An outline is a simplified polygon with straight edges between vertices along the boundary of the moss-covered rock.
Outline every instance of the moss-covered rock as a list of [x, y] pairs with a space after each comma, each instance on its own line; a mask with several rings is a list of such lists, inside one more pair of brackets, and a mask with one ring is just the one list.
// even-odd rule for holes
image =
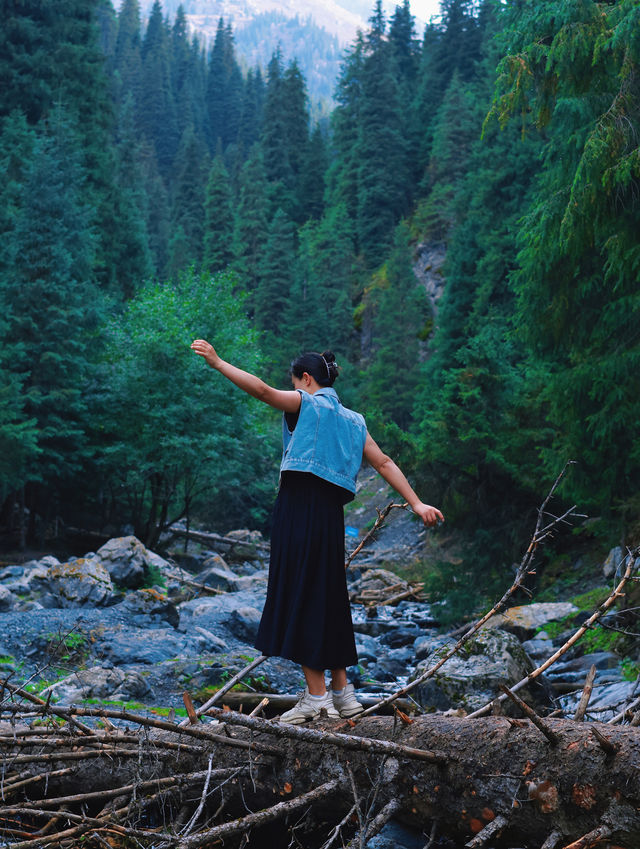
[[[501, 630], [484, 628], [468, 641], [459, 652], [449, 659], [435, 675], [416, 688], [414, 695], [423, 708], [440, 710], [461, 709], [471, 712], [491, 701], [499, 692], [499, 684], [512, 685], [524, 678], [532, 668], [531, 662], [515, 635]], [[410, 680], [414, 680], [439, 661], [451, 648], [453, 641], [448, 641], [418, 664]], [[534, 690], [523, 690], [519, 695], [533, 707], [548, 703], [546, 692], [541, 686], [534, 685]]]

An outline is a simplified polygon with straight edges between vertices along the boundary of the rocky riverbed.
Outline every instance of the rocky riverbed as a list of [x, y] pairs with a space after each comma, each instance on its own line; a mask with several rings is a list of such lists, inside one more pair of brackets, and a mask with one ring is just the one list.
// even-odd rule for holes
[[[206, 698], [258, 654], [253, 644], [266, 592], [268, 547], [257, 532], [237, 531], [218, 541], [215, 549], [174, 541], [166, 558], [149, 551], [133, 536], [114, 538], [94, 552], [62, 562], [52, 556], [0, 567], [0, 677], [61, 704], [101, 701], [131, 704], [162, 710], [182, 709], [185, 689], [197, 702]], [[360, 693], [371, 695], [391, 692], [433, 663], [454, 639], [438, 627], [438, 608], [415, 598], [415, 588], [378, 563], [389, 561], [388, 549], [378, 544], [348, 573], [359, 662], [349, 673]], [[556, 649], [585, 616], [568, 602], [519, 606], [496, 618], [443, 667], [441, 673], [413, 691], [415, 710], [472, 712], [495, 696], [501, 683], [513, 684]], [[604, 721], [634, 698], [638, 683], [624, 680], [618, 656], [606, 651], [585, 655], [575, 647], [551, 668], [541, 684], [524, 693], [524, 698], [543, 712], [560, 708], [570, 717], [591, 664], [598, 672], [588, 714]], [[298, 666], [274, 657], [258, 667], [243, 684], [243, 690], [294, 695], [304, 685]], [[569, 630], [551, 638], [544, 628], [545, 624], [563, 619]]]

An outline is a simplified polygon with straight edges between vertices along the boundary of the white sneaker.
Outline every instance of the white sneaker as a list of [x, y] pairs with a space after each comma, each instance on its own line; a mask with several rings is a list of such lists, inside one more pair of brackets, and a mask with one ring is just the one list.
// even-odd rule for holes
[[354, 685], [351, 683], [347, 683], [342, 694], [338, 694], [332, 692], [333, 703], [335, 710], [339, 713], [340, 717], [347, 718], [355, 715], [363, 711], [364, 707], [357, 699], [354, 692]]
[[319, 717], [322, 710], [325, 710], [328, 718], [335, 719], [339, 718], [339, 714], [334, 706], [331, 692], [327, 691], [322, 699], [311, 697], [306, 686], [303, 694], [295, 706], [281, 715], [280, 722], [292, 724], [301, 724], [307, 721]]

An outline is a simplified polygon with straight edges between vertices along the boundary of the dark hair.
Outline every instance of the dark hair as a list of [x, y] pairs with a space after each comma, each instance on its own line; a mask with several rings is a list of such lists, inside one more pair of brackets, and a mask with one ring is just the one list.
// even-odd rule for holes
[[290, 374], [300, 379], [305, 372], [315, 379], [320, 386], [332, 386], [339, 373], [338, 367], [335, 361], [335, 355], [329, 351], [325, 351], [321, 354], [316, 352], [304, 352], [291, 363]]

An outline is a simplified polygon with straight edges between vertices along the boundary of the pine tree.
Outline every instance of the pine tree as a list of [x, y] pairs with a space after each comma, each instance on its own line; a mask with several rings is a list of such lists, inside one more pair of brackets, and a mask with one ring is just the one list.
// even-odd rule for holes
[[235, 57], [233, 33], [230, 24], [225, 25], [223, 18], [219, 18], [214, 44], [209, 56], [206, 97], [209, 126], [209, 140], [210, 150], [215, 150], [219, 139], [224, 149], [230, 144], [237, 141], [240, 124], [240, 114], [243, 95], [243, 85], [242, 76]]
[[119, 83], [120, 99], [124, 100], [130, 92], [138, 105], [143, 95], [142, 84], [141, 35], [140, 5], [139, 0], [123, 0], [118, 16], [118, 26], [113, 61], [114, 69]]
[[4, 47], [0, 61], [0, 76], [8, 82], [8, 88], [0, 87], [0, 116], [8, 114], [15, 103], [26, 115], [31, 126], [53, 121], [54, 111], [61, 107], [74, 127], [87, 179], [85, 190], [89, 202], [96, 210], [95, 224], [99, 239], [96, 255], [96, 268], [100, 281], [105, 287], [113, 286], [119, 270], [111, 250], [112, 240], [111, 228], [115, 214], [112, 179], [114, 168], [114, 155], [111, 140], [114, 118], [105, 71], [105, 58], [100, 50], [97, 14], [100, 0], [68, 0], [63, 8], [52, 0], [37, 2], [29, 1], [12, 5], [3, 26]]
[[3, 341], [0, 347], [0, 505], [12, 491], [17, 490], [25, 481], [25, 469], [38, 455], [36, 421], [28, 417], [25, 407], [24, 382], [26, 373], [16, 371], [16, 366], [25, 354], [19, 335], [12, 332], [13, 292], [12, 287], [15, 229], [21, 214], [23, 187], [33, 159], [37, 135], [28, 126], [24, 115], [16, 111], [0, 121], [0, 231], [4, 235], [0, 242], [0, 337]]
[[262, 120], [265, 95], [265, 88], [261, 70], [258, 68], [254, 70], [249, 69], [245, 83], [238, 132], [238, 141], [244, 151], [249, 151], [258, 140]]
[[11, 264], [13, 232], [19, 211], [21, 188], [27, 170], [31, 161], [37, 134], [28, 125], [25, 115], [17, 110], [0, 120], [0, 232], [4, 235], [0, 242], [0, 273], [5, 273]]
[[205, 53], [198, 36], [189, 37], [187, 19], [182, 4], [177, 9], [175, 20], [168, 36], [171, 96], [175, 118], [177, 138], [181, 138], [190, 124], [198, 137], [209, 139], [209, 126], [206, 103], [207, 68]]
[[225, 147], [237, 143], [240, 126], [240, 119], [244, 89], [244, 82], [241, 70], [235, 56], [234, 37], [230, 21], [226, 28], [225, 53], [226, 81], [225, 96], [225, 106], [226, 112], [222, 138]]
[[400, 217], [409, 210], [410, 178], [398, 89], [394, 76], [388, 41], [385, 40], [385, 23], [380, 0], [377, 1], [366, 43], [362, 74], [362, 95], [359, 113], [359, 135], [356, 149], [358, 158], [357, 225], [359, 244], [370, 266], [375, 266], [382, 262], [390, 245], [394, 228]]
[[284, 137], [282, 142], [286, 145], [291, 172], [291, 183], [290, 187], [294, 200], [290, 213], [295, 222], [300, 223], [310, 216], [305, 206], [305, 166], [310, 153], [309, 118], [305, 80], [295, 59], [287, 68], [283, 74], [281, 94], [285, 110], [284, 121]]
[[325, 182], [329, 159], [328, 147], [324, 132], [318, 124], [313, 131], [306, 146], [299, 176], [300, 196], [300, 207], [306, 218], [320, 219], [324, 210]]
[[171, 217], [173, 235], [169, 247], [170, 254], [168, 268], [168, 273], [171, 277], [191, 264], [199, 266], [202, 257], [204, 230], [204, 207], [206, 184], [209, 169], [208, 156], [203, 142], [196, 137], [192, 127], [188, 127], [181, 142], [174, 166], [175, 174], [172, 196]]
[[409, 0], [403, 0], [402, 5], [396, 7], [390, 22], [389, 35], [389, 42], [396, 71], [396, 76], [402, 99], [402, 111], [408, 116], [409, 107], [414, 95], [420, 56], [420, 50], [415, 29], [415, 18], [411, 15]]
[[358, 147], [360, 116], [362, 105], [362, 77], [364, 58], [364, 40], [360, 31], [352, 48], [348, 51], [342, 66], [336, 89], [335, 99], [337, 104], [331, 115], [331, 122], [333, 133], [332, 141], [336, 152], [327, 174], [327, 190], [328, 202], [333, 205], [344, 203], [351, 220], [356, 221], [358, 208], [358, 178], [359, 170]]
[[130, 94], [122, 106], [118, 130], [118, 143], [116, 149], [116, 171], [114, 177], [114, 208], [111, 254], [115, 259], [118, 275], [118, 287], [125, 299], [130, 299], [142, 282], [152, 276], [154, 270], [147, 229], [148, 209], [148, 199], [145, 189], [141, 146], [137, 139], [133, 111], [133, 99]]
[[41, 510], [59, 484], [80, 468], [86, 443], [84, 386], [87, 378], [89, 333], [95, 324], [98, 301], [92, 278], [94, 242], [89, 211], [81, 197], [83, 181], [80, 155], [68, 121], [59, 109], [49, 135], [38, 138], [21, 187], [9, 258], [0, 283], [0, 293], [9, 318], [5, 343], [11, 354], [9, 381], [23, 388], [25, 420], [33, 419], [37, 423], [39, 456], [37, 461], [24, 465], [21, 484], [40, 481], [38, 506]]
[[295, 208], [294, 183], [294, 174], [290, 156], [290, 151], [286, 136], [288, 128], [287, 121], [287, 108], [283, 76], [282, 58], [279, 50], [273, 54], [268, 67], [268, 77], [260, 141], [267, 180], [272, 184], [272, 192], [274, 203], [290, 212]]
[[478, 106], [480, 91], [474, 86], [462, 82], [456, 71], [453, 76], [433, 122], [433, 135], [429, 161], [421, 185], [427, 200], [420, 203], [416, 216], [425, 235], [432, 239], [446, 241], [455, 225], [456, 205], [456, 196], [468, 167], [468, 161], [473, 143], [480, 137], [483, 112]]
[[212, 273], [224, 270], [229, 264], [233, 258], [233, 247], [232, 243], [234, 223], [231, 188], [228, 174], [221, 155], [219, 153], [214, 159], [209, 174], [206, 192], [205, 207], [205, 222], [203, 260], [203, 268]]
[[[233, 267], [238, 275], [242, 288], [251, 293], [259, 286], [261, 259], [267, 238], [269, 214], [268, 186], [260, 148], [257, 144], [252, 151], [240, 174], [239, 198], [235, 215], [233, 244], [235, 257]], [[249, 302], [250, 308], [252, 303], [250, 297]]]
[[[33, 468], [39, 453], [37, 424], [35, 419], [28, 418], [23, 387], [23, 378], [12, 370], [14, 353], [21, 351], [17, 346], [9, 346], [5, 342], [0, 349], [0, 505], [14, 492], [22, 487], [27, 477], [27, 468]], [[10, 323], [6, 315], [0, 318], [0, 337], [6, 340], [9, 334]], [[4, 301], [0, 295], [0, 304]]]
[[[429, 23], [425, 29], [418, 73], [415, 98], [412, 114], [410, 133], [415, 178], [420, 181], [430, 159], [435, 117], [455, 73], [463, 83], [473, 80], [481, 55], [482, 31], [474, 15], [475, 10], [473, 0], [443, 0], [441, 7], [441, 20], [440, 24]], [[422, 186], [423, 194], [428, 188], [428, 183]]]
[[148, 142], [143, 142], [140, 148], [140, 159], [146, 198], [146, 213], [145, 224], [149, 249], [156, 278], [160, 275], [166, 267], [168, 261], [171, 224], [171, 215], [169, 195], [158, 169], [154, 150]]
[[282, 210], [278, 209], [269, 225], [267, 239], [261, 260], [259, 283], [253, 296], [254, 314], [255, 323], [258, 328], [269, 333], [269, 337], [274, 343], [282, 341], [283, 316], [291, 293], [295, 255], [294, 230], [293, 223]]
[[175, 111], [170, 75], [169, 47], [167, 35], [163, 20], [160, 0], [154, 0], [148, 24], [142, 45], [142, 89], [144, 93], [140, 101], [138, 112], [139, 125], [143, 134], [154, 147], [160, 173], [166, 177], [177, 153], [178, 141]]

